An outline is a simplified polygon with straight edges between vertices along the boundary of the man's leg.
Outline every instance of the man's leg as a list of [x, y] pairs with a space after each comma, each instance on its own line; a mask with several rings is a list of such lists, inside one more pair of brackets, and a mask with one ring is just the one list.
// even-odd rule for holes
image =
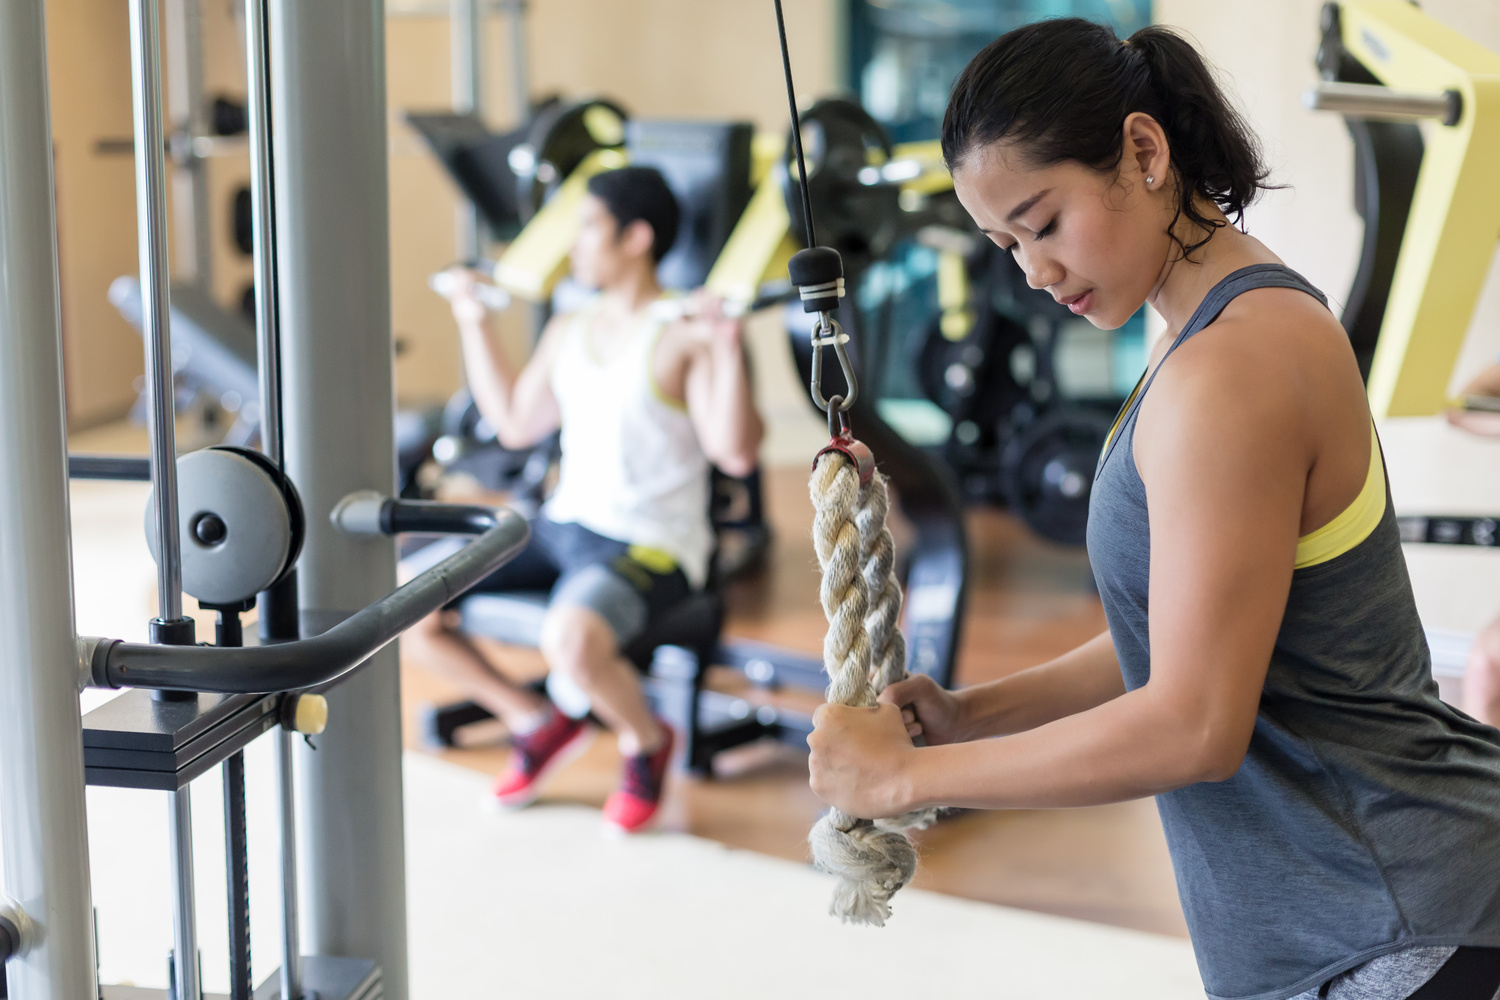
[[452, 684], [504, 722], [513, 733], [526, 733], [548, 718], [548, 702], [538, 694], [513, 683], [498, 672], [468, 638], [451, 626], [448, 619], [452, 612], [440, 610], [426, 617], [406, 633], [401, 642], [421, 668]]
[[589, 696], [592, 709], [618, 736], [621, 753], [627, 756], [649, 754], [661, 746], [666, 737], [665, 731], [652, 712], [645, 697], [639, 672], [621, 656], [614, 627], [596, 610], [581, 605], [555, 603], [549, 609], [543, 624], [541, 648], [550, 668], [563, 673]]

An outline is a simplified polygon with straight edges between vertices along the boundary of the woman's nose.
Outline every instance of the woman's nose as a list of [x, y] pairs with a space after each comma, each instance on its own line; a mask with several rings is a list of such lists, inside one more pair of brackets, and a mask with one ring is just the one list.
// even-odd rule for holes
[[1061, 280], [1062, 272], [1055, 262], [1039, 255], [1019, 259], [1029, 287], [1040, 290], [1056, 284]]

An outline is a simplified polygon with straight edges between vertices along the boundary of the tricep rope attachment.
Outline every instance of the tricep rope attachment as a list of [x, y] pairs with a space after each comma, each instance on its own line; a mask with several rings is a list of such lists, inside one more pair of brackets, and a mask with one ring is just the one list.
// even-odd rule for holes
[[[857, 707], [872, 707], [884, 687], [907, 676], [905, 642], [899, 627], [901, 593], [894, 569], [894, 547], [887, 523], [888, 495], [885, 477], [875, 470], [866, 447], [844, 434], [818, 455], [809, 488], [815, 511], [813, 539], [823, 577], [819, 596], [830, 626], [824, 642], [824, 664], [830, 678], [827, 701]], [[904, 830], [928, 826], [935, 815], [928, 810], [874, 823], [832, 809], [813, 828], [809, 837], [815, 867], [840, 879], [829, 911], [845, 922], [882, 926], [890, 915], [891, 897], [913, 877], [918, 854]]]

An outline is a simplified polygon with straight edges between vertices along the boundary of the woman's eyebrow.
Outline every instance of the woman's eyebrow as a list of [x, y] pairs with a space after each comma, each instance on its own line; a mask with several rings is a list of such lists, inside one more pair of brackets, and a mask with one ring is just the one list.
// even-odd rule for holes
[[1050, 189], [1046, 189], [1033, 195], [1013, 208], [1006, 218], [1006, 222], [1012, 222], [1035, 206], [1043, 197], [1050, 193]]

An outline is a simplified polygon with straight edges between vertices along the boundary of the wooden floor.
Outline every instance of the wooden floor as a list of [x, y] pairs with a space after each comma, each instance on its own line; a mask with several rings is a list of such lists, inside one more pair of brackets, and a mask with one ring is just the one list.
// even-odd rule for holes
[[[1062, 811], [1022, 811], [959, 814], [918, 835], [923, 863], [914, 885], [955, 895], [1164, 934], [1187, 936], [1165, 844], [1153, 803], [1145, 801]], [[1083, 553], [1039, 542], [1013, 520], [995, 511], [975, 510], [969, 519], [973, 587], [957, 671], [959, 684], [976, 683], [1006, 675], [1064, 651], [1104, 629], [1104, 618]], [[806, 859], [806, 832], [823, 807], [808, 789], [805, 755], [785, 746], [748, 747], [719, 758], [721, 776], [710, 782], [677, 777], [663, 809], [663, 825], [742, 848], [797, 860]], [[825, 626], [817, 598], [817, 568], [809, 536], [811, 517], [804, 472], [795, 468], [770, 471], [766, 480], [768, 515], [778, 534], [767, 567], [756, 578], [735, 584], [728, 593], [729, 633], [817, 654]], [[543, 800], [601, 804], [619, 776], [613, 741], [605, 738], [554, 780]], [[409, 662], [403, 664], [408, 743], [415, 747], [415, 720], [422, 703], [447, 700], [453, 695]], [[448, 760], [488, 773], [497, 773], [508, 757], [503, 733], [496, 727], [475, 746], [443, 753]], [[497, 664], [520, 679], [544, 670], [534, 651], [493, 648]]]

